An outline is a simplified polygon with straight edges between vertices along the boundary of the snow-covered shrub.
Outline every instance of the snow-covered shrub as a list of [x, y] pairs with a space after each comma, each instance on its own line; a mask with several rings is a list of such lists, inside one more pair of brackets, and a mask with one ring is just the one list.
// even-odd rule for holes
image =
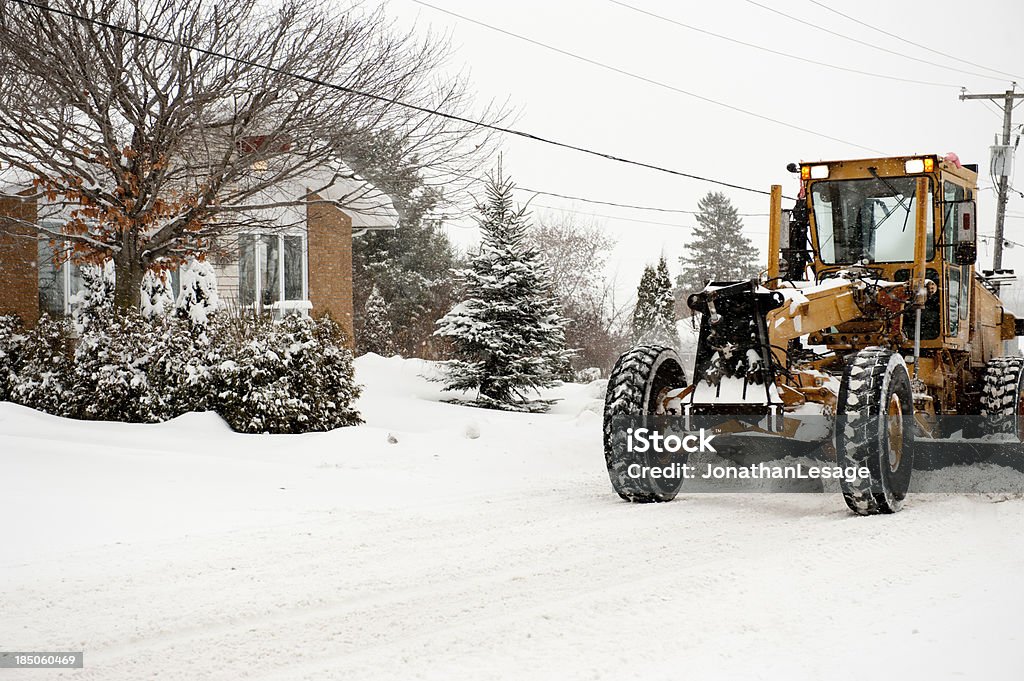
[[76, 345], [72, 367], [72, 381], [73, 389], [71, 415], [80, 419], [136, 422], [155, 422], [161, 420], [160, 397], [160, 386], [152, 386], [148, 376], [156, 341], [161, 337], [157, 332], [159, 325], [148, 322], [138, 313], [133, 311], [116, 315], [111, 312], [94, 317], [92, 322], [81, 334]]
[[141, 314], [130, 313], [118, 316], [111, 315], [102, 325], [96, 325], [82, 333], [76, 348], [73, 367], [75, 402], [73, 413], [77, 418], [139, 422], [161, 422], [192, 411], [212, 410], [216, 407], [215, 389], [210, 368], [235, 352], [233, 347], [214, 344], [202, 334], [195, 333], [190, 322], [172, 317], [145, 319]]
[[352, 355], [346, 346], [343, 332], [331, 318], [314, 319], [294, 314], [276, 323], [261, 317], [250, 317], [248, 324], [224, 324], [211, 330], [214, 344], [234, 345], [234, 353], [212, 368], [215, 378], [217, 411], [235, 431], [254, 433], [296, 433], [327, 430], [363, 422], [352, 405], [361, 391], [354, 381]]
[[176, 303], [177, 314], [181, 317], [190, 321], [194, 326], [204, 327], [208, 324], [211, 314], [219, 309], [221, 305], [214, 269], [210, 263], [193, 259], [181, 269], [181, 292]]
[[224, 356], [231, 353], [231, 348], [210, 342], [205, 333], [196, 333], [189, 321], [169, 316], [159, 322], [148, 368], [148, 374], [151, 385], [158, 386], [159, 411], [163, 419], [173, 418], [191, 411], [208, 411], [215, 409], [215, 390], [211, 367], [220, 363]]
[[68, 415], [73, 396], [72, 383], [73, 331], [70, 323], [64, 319], [52, 319], [44, 314], [35, 327], [26, 333], [21, 349], [18, 371], [10, 387], [9, 401], [49, 413], [64, 416]]
[[17, 322], [9, 317], [0, 319], [0, 397], [52, 414], [90, 420], [158, 422], [192, 411], [215, 410], [236, 430], [243, 432], [297, 433], [326, 430], [362, 422], [352, 405], [361, 391], [354, 381], [352, 356], [341, 328], [329, 318], [317, 319], [292, 315], [276, 323], [265, 317], [234, 318], [223, 314], [213, 316], [201, 330], [187, 320], [173, 317], [146, 319], [138, 312], [115, 314], [112, 309], [91, 312], [85, 327], [76, 335], [69, 320], [42, 318], [36, 328], [20, 334]]
[[21, 318], [11, 315], [0, 316], [0, 401], [10, 400], [10, 394], [21, 365], [25, 341]]
[[85, 265], [81, 267], [82, 289], [70, 298], [73, 322], [76, 329], [81, 333], [92, 326], [109, 312], [113, 302], [115, 283], [112, 263], [108, 262], [103, 265]]
[[171, 282], [168, 273], [149, 270], [145, 273], [141, 286], [141, 301], [140, 310], [143, 318], [149, 319], [165, 317], [170, 311], [174, 309], [175, 303], [171, 288]]

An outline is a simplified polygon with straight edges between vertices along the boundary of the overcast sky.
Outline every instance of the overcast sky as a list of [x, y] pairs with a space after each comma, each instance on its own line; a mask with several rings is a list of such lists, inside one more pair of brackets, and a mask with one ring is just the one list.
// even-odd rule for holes
[[[766, 190], [777, 182], [792, 196], [797, 183], [784, 167], [790, 161], [859, 158], [883, 155], [956, 152], [965, 163], [978, 162], [984, 172], [978, 186], [988, 187], [988, 148], [1001, 128], [1001, 113], [990, 103], [957, 100], [962, 85], [972, 92], [1004, 92], [1014, 79], [991, 70], [1020, 75], [1018, 89], [1024, 89], [1024, 53], [1018, 45], [1024, 25], [1024, 6], [1016, 2], [916, 2], [819, 0], [823, 4], [905, 39], [982, 66], [973, 66], [885, 35], [833, 13], [809, 0], [762, 1], [764, 5], [848, 37], [924, 61], [916, 61], [848, 40], [779, 15], [745, 0], [702, 2], [627, 0], [623, 3], [702, 29], [799, 57], [875, 74], [941, 85], [909, 83], [825, 67], [744, 46], [644, 15], [609, 0], [486, 2], [466, 0], [430, 0], [426, 3], [690, 93], [814, 132], [804, 132], [562, 55], [409, 0], [386, 0], [387, 12], [401, 22], [450, 34], [455, 50], [452, 68], [467, 68], [481, 101], [507, 99], [519, 113], [513, 128], [657, 165]], [[523, 187], [614, 202], [690, 210], [709, 189], [722, 189], [742, 213], [766, 214], [767, 197], [629, 166], [517, 138], [503, 140], [505, 170]], [[694, 221], [690, 216], [596, 206], [549, 197], [537, 197], [534, 212], [548, 212], [547, 206], [593, 215], [620, 241], [610, 265], [624, 291], [634, 287], [644, 264], [665, 251], [674, 270]], [[1024, 199], [1015, 194], [1010, 198], [1006, 237], [1024, 243]], [[993, 190], [980, 192], [979, 225], [983, 234], [993, 233], [995, 203]], [[763, 251], [767, 236], [767, 217], [745, 217], [748, 235]], [[1024, 246], [1006, 252], [1007, 264], [1024, 272]], [[460, 243], [471, 243], [475, 229], [450, 229]], [[991, 265], [991, 245], [980, 245], [981, 264]], [[1018, 108], [1013, 125], [1024, 123], [1024, 107]], [[628, 219], [669, 223], [655, 226]]]

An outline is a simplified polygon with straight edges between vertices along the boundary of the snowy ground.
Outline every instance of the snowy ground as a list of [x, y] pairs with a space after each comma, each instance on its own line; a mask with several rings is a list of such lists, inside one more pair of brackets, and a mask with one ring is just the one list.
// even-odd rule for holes
[[496, 413], [439, 403], [437, 386], [421, 380], [422, 363], [368, 356], [356, 362], [367, 426], [300, 437], [236, 435], [212, 415], [193, 415], [159, 426], [82, 423], [53, 418], [0, 403], [0, 518], [0, 650], [85, 650], [85, 670], [0, 670], [0, 679], [573, 679], [813, 679], [851, 677], [922, 679], [1020, 679], [1024, 658], [1024, 502], [1012, 496], [917, 495], [898, 516], [853, 518], [835, 495], [686, 495], [670, 505], [625, 505], [612, 493], [604, 470], [593, 387], [568, 385], [553, 392], [564, 399], [548, 416]]

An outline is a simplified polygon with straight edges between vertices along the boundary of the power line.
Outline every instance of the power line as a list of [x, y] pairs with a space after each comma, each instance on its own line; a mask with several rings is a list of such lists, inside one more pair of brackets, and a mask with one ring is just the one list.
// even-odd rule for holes
[[813, 4], [865, 27], [924, 50], [962, 63], [1006, 76], [1019, 79], [1024, 79], [1013, 74], [979, 64], [935, 49], [924, 44], [918, 43], [896, 34], [877, 27], [844, 13], [817, 0], [808, 0]]
[[[698, 215], [698, 211], [678, 209], [672, 209], [639, 205], [625, 204], [601, 200], [592, 199], [532, 189], [524, 187], [516, 187], [517, 190], [528, 193], [596, 204], [629, 209], [642, 210], [669, 213], [674, 213], [692, 215]], [[740, 213], [740, 217], [766, 217], [768, 213], [748, 214]]]
[[812, 130], [713, 99], [634, 72], [628, 71], [522, 35], [431, 4], [422, 0], [412, 0], [414, 3], [505, 35], [603, 69], [712, 104], [785, 127], [875, 153], [884, 155], [885, 152]]
[[770, 191], [761, 190], [627, 158], [560, 141], [523, 131], [480, 121], [405, 102], [381, 95], [361, 91], [246, 59], [229, 55], [145, 32], [118, 26], [95, 18], [82, 16], [58, 8], [37, 4], [28, 0], [12, 0], [17, 4], [60, 15], [76, 20], [141, 38], [272, 72], [304, 82], [397, 106], [422, 113], [432, 115], [486, 129], [606, 159], [612, 161], [753, 193], [770, 196]]
[[854, 38], [791, 15], [753, 0], [744, 0], [749, 3], [765, 10], [799, 23], [861, 45], [897, 56], [944, 69], [991, 80], [1004, 80], [997, 77], [965, 70], [916, 57]]
[[[553, 210], [597, 217], [614, 221], [624, 221], [644, 224], [673, 227], [683, 229], [692, 229], [692, 225], [684, 225], [680, 224], [621, 217], [582, 211], [538, 204], [533, 204], [535, 207], [544, 209]], [[767, 231], [743, 230], [747, 233], [758, 234], [767, 234]]]
[[961, 87], [951, 83], [942, 83], [905, 78], [851, 68], [807, 58], [752, 43], [747, 42], [682, 22], [618, 0], [609, 0], [611, 3], [644, 15], [690, 30], [737, 44], [798, 61], [841, 71], [894, 81], [929, 86], [955, 88]]

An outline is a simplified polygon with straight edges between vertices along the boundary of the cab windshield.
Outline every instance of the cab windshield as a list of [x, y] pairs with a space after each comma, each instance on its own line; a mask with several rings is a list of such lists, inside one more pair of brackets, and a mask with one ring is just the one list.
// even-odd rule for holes
[[[820, 255], [823, 263], [834, 264], [855, 263], [863, 261], [876, 263], [913, 261], [917, 202], [915, 177], [895, 177], [895, 178], [821, 181], [812, 185], [811, 196]], [[931, 207], [931, 193], [929, 189], [927, 217], [927, 259], [932, 260], [934, 253], [933, 221]]]

